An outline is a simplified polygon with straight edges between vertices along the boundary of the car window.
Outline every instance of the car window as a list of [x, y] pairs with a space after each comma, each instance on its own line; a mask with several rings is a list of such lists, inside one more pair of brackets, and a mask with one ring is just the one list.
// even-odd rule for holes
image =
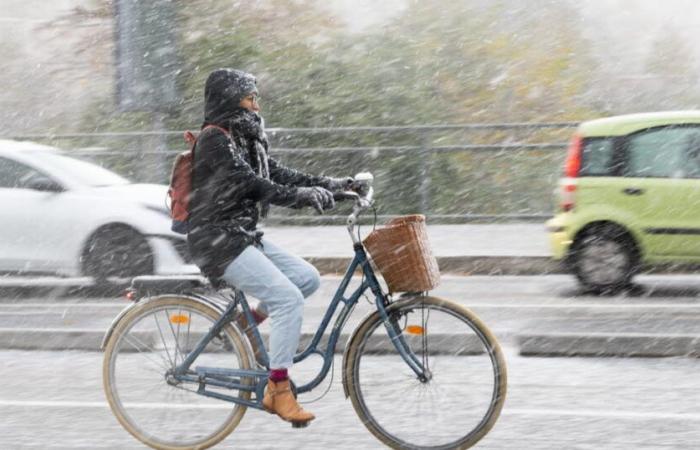
[[130, 184], [130, 181], [107, 169], [93, 163], [70, 157], [57, 153], [46, 152], [42, 157], [42, 162], [48, 166], [61, 173], [63, 176], [81, 184], [94, 187]]
[[634, 177], [681, 178], [700, 178], [700, 127], [669, 127], [647, 131], [633, 136], [629, 140], [628, 155], [625, 176]]
[[612, 169], [613, 151], [614, 147], [612, 138], [586, 138], [583, 144], [582, 163], [580, 173], [581, 176], [598, 176], [611, 175]]
[[0, 157], [0, 188], [22, 188], [26, 186], [27, 182], [37, 176], [41, 175], [39, 172], [28, 166], [20, 163], [16, 161]]

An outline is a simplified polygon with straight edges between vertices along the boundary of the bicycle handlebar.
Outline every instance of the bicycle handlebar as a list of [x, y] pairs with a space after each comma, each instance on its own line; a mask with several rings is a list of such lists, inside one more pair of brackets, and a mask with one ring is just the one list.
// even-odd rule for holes
[[363, 190], [366, 192], [362, 195], [353, 191], [340, 192], [336, 198], [341, 201], [351, 199], [355, 200], [355, 204], [351, 213], [348, 217], [346, 222], [348, 231], [352, 240], [355, 245], [360, 244], [360, 239], [354, 232], [359, 214], [364, 210], [371, 207], [373, 203], [373, 196], [374, 192], [371, 186]]
[[335, 201], [355, 200], [359, 200], [360, 196], [357, 192], [351, 191], [338, 191], [340, 192], [335, 192], [333, 193], [333, 197]]
[[[354, 200], [356, 203], [354, 212], [365, 209], [371, 206], [373, 202], [373, 188], [369, 186], [365, 195], [363, 195], [355, 191], [341, 191], [333, 193], [333, 197], [335, 201]], [[355, 211], [355, 210], [359, 208], [359, 210]]]

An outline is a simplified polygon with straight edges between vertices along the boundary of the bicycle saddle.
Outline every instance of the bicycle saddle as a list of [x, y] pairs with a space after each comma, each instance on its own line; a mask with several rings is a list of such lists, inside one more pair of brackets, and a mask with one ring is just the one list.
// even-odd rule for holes
[[129, 290], [141, 295], [146, 294], [150, 295], [167, 294], [177, 294], [189, 292], [197, 288], [201, 289], [210, 286], [210, 282], [204, 277], [200, 275], [180, 275], [166, 276], [145, 275], [139, 276], [132, 279]]

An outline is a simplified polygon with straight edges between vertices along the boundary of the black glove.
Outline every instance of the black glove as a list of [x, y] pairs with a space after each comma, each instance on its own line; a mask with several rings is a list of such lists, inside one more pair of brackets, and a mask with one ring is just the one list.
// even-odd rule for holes
[[354, 183], [354, 179], [351, 177], [344, 177], [342, 178], [328, 178], [326, 183], [324, 187], [329, 190], [335, 192], [349, 190], [353, 183]]
[[307, 206], [313, 206], [321, 215], [324, 210], [332, 209], [335, 205], [333, 195], [329, 190], [316, 186], [314, 187], [298, 187], [296, 193], [295, 202], [294, 207], [301, 208]]

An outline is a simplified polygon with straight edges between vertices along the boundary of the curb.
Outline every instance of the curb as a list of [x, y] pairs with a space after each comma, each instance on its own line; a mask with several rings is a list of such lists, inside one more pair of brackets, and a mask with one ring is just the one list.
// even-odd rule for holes
[[553, 260], [547, 256], [455, 256], [451, 257], [437, 257], [438, 265], [442, 273], [448, 273], [482, 275], [536, 275], [556, 273], [565, 273], [559, 262]]
[[[566, 273], [561, 266], [560, 262], [552, 260], [549, 256], [444, 256], [436, 258], [441, 272], [446, 273], [473, 275], [536, 275], [562, 273]], [[341, 274], [345, 272], [352, 259], [348, 257], [304, 257], [304, 259], [314, 265], [321, 274]]]
[[52, 328], [45, 329], [27, 328], [2, 328], [0, 331], [0, 349], [27, 350], [72, 350], [95, 351], [100, 350], [100, 345], [106, 330], [82, 329], [62, 329]]
[[520, 356], [563, 356], [568, 357], [575, 356], [598, 357], [606, 356], [629, 357], [662, 357], [681, 356], [699, 358], [700, 354], [700, 335], [671, 335], [640, 333], [547, 333], [539, 334], [521, 335], [517, 338]]
[[[514, 336], [513, 340], [521, 356], [556, 357], [682, 357], [700, 358], [700, 335], [669, 335], [638, 333], [544, 333]], [[83, 351], [101, 351], [100, 345], [106, 330], [86, 329], [65, 329], [1, 328], [0, 333], [0, 349], [4, 350]], [[441, 354], [452, 354], [457, 349], [464, 350], [464, 339], [453, 339], [454, 335], [442, 334], [435, 342], [439, 342]], [[390, 343], [382, 339], [376, 342], [369, 341], [368, 345], [373, 353], [380, 354], [392, 348]], [[335, 354], [342, 354], [351, 333], [345, 333], [340, 336]], [[313, 338], [312, 333], [302, 333], [300, 349], [305, 348]], [[327, 347], [328, 335], [321, 338], [320, 348]], [[477, 354], [478, 346], [474, 346], [470, 354]], [[262, 336], [267, 341], [267, 335]]]
[[[44, 350], [48, 351], [65, 350], [102, 351], [101, 342], [107, 330], [93, 329], [49, 328], [45, 329], [31, 328], [0, 328], [0, 350]], [[335, 353], [342, 353], [351, 334], [341, 334]], [[300, 347], [304, 347], [310, 343], [314, 335], [310, 333], [302, 333]], [[319, 346], [322, 348], [326, 346], [328, 341], [328, 335], [324, 335]], [[269, 338], [267, 334], [263, 334], [263, 339], [267, 342]], [[150, 341], [146, 335], [145, 340]], [[378, 345], [377, 349], [382, 348]]]
[[[570, 273], [562, 261], [553, 260], [550, 256], [440, 256], [436, 257], [441, 272], [460, 275], [534, 275], [565, 274]], [[322, 257], [308, 256], [303, 258], [315, 266], [321, 274], [343, 274], [353, 258], [347, 257]], [[662, 263], [645, 266], [639, 274], [683, 274], [700, 272], [700, 264], [694, 263]]]
[[[32, 350], [55, 351], [77, 350], [86, 351], [101, 351], [101, 342], [105, 334], [104, 330], [86, 329], [65, 329], [1, 328], [0, 333], [0, 350]], [[457, 339], [455, 335], [440, 333], [435, 338], [435, 350], [442, 354], [452, 354], [458, 351], [465, 351], [469, 354], [482, 354], [476, 335], [466, 341], [462, 338]], [[381, 354], [393, 350], [393, 344], [381, 336], [376, 336], [368, 341], [366, 345], [370, 354]], [[342, 333], [335, 350], [335, 354], [343, 354], [347, 342], [352, 333]], [[299, 349], [303, 350], [308, 346], [314, 337], [313, 333], [302, 333]], [[157, 335], [150, 336], [144, 335], [139, 338], [144, 342], [152, 343], [157, 341]], [[327, 348], [329, 335], [323, 335], [318, 347], [322, 349]], [[419, 345], [421, 337], [416, 336], [409, 336], [409, 343], [415, 341], [415, 345]], [[263, 340], [267, 343], [269, 339], [269, 334], [263, 334]]]
[[[467, 275], [534, 275], [565, 274], [570, 273], [561, 261], [554, 260], [549, 256], [476, 256], [440, 256], [436, 257], [441, 272], [446, 274]], [[18, 282], [22, 277], [13, 277], [12, 281], [0, 280], [0, 288], [7, 289], [26, 287], [60, 289], [72, 286], [89, 284], [89, 278], [78, 278], [67, 280], [61, 277], [50, 277], [46, 280], [38, 282], [30, 280]], [[351, 257], [303, 256], [301, 257], [316, 267], [322, 275], [335, 274], [344, 274], [352, 259]], [[700, 272], [700, 264], [674, 263], [676, 264], [658, 264], [645, 267], [640, 273], [645, 274], [672, 274], [695, 273]], [[195, 275], [193, 272], [185, 275]]]

